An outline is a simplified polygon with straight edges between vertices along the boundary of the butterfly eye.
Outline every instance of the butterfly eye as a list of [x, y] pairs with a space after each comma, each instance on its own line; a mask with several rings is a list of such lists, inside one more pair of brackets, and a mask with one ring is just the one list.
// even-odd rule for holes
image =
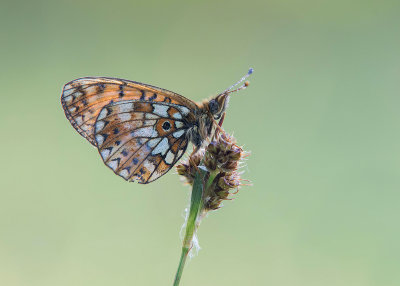
[[166, 121], [165, 121], [162, 126], [163, 130], [165, 131], [169, 131], [171, 127], [171, 126], [170, 122]]
[[219, 105], [217, 101], [218, 100], [213, 99], [209, 101], [209, 107], [210, 111], [212, 114], [216, 114], [217, 113], [219, 109]]

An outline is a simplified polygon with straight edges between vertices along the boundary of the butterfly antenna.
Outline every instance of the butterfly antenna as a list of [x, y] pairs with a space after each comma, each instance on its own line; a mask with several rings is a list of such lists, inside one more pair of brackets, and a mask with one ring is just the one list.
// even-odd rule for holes
[[227, 94], [235, 92], [246, 88], [249, 84], [249, 82], [248, 81], [244, 82], [241, 86], [235, 89], [234, 88], [236, 87], [252, 74], [254, 70], [253, 68], [250, 68], [246, 75], [245, 75], [237, 82], [233, 85], [231, 86], [222, 93], [223, 94]]

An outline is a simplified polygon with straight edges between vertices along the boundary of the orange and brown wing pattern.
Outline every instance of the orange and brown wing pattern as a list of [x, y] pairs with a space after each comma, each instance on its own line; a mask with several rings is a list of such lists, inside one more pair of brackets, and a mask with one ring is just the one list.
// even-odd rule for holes
[[196, 108], [195, 103], [176, 93], [163, 89], [149, 85], [132, 81], [122, 79], [101, 77], [85, 77], [70, 82], [65, 85], [62, 92], [61, 101], [66, 116], [76, 130], [92, 144], [96, 146], [96, 141], [94, 137], [94, 127], [97, 117], [104, 106], [117, 102], [129, 100], [139, 100], [145, 102], [162, 102], [168, 104], [184, 105], [192, 109]]
[[151, 182], [168, 172], [184, 153], [188, 144], [187, 133], [190, 127], [185, 119], [192, 111], [187, 107], [176, 104], [164, 102], [152, 102], [136, 100], [131, 100], [111, 103], [107, 105], [100, 111], [95, 124], [94, 137], [101, 156], [105, 164], [118, 175], [129, 181], [137, 181], [144, 184]]

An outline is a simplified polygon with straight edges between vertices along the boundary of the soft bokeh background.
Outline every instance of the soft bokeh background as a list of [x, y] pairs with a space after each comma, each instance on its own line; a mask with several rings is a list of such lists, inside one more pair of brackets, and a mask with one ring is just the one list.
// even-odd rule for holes
[[200, 3], [187, 1], [26, 1], [2, 0], [0, 6], [1, 168], [0, 179], [0, 285], [14, 286], [83, 285], [172, 285], [180, 253], [181, 243], [179, 233], [183, 220], [183, 211], [189, 201], [189, 190], [181, 184], [177, 175], [171, 172], [150, 186], [127, 183], [104, 166], [96, 150], [74, 131], [64, 116], [59, 100], [62, 84], [78, 77], [96, 75], [119, 77], [148, 83], [178, 92], [194, 100], [200, 100], [221, 91], [240, 78], [250, 66], [256, 69], [249, 88], [232, 98], [224, 127], [252, 152], [244, 176], [252, 180], [255, 186], [243, 188], [235, 199], [203, 221], [199, 234], [202, 251], [186, 266], [181, 285], [325, 285], [378, 286], [400, 285], [399, 207], [400, 167], [400, 16], [400, 1], [204, 1]]

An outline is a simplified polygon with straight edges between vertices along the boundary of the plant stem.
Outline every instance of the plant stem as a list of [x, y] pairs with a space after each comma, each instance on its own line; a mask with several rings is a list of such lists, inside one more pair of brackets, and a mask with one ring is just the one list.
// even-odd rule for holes
[[180, 282], [180, 279], [182, 275], [183, 270], [186, 260], [189, 250], [189, 248], [182, 247], [182, 252], [178, 268], [175, 278], [174, 284], [172, 285], [177, 286], [178, 286]]
[[178, 268], [173, 286], [178, 286], [182, 275], [184, 266], [189, 252], [193, 245], [193, 238], [196, 232], [199, 223], [197, 220], [201, 210], [203, 202], [202, 198], [203, 194], [204, 178], [207, 172], [203, 170], [199, 169], [199, 172], [196, 173], [193, 185], [189, 214], [186, 225], [186, 229], [185, 236], [183, 241], [182, 252]]

